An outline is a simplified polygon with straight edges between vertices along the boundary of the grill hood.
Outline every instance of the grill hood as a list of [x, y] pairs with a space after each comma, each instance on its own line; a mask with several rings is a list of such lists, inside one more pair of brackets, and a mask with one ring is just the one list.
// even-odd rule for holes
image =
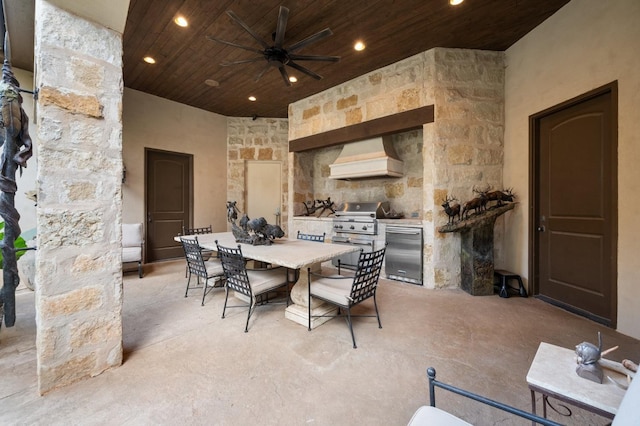
[[344, 146], [341, 153], [334, 163], [330, 165], [330, 179], [348, 179], [372, 177], [399, 177], [403, 176], [403, 163], [398, 157], [393, 147], [392, 141], [389, 137], [385, 136], [349, 143]]

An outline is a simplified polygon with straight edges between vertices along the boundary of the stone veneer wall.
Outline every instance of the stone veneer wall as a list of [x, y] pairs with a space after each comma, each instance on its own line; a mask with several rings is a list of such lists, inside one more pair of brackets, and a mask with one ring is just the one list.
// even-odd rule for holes
[[122, 363], [121, 185], [122, 167], [122, 43], [121, 34], [71, 14], [43, 0], [36, 0], [35, 29], [36, 87], [40, 89], [37, 101], [38, 197], [37, 215], [38, 247], [36, 254], [36, 279], [37, 363], [40, 394], [97, 374]]
[[282, 173], [281, 180], [282, 184], [281, 217], [283, 230], [287, 233], [288, 213], [287, 201], [289, 196], [287, 181], [288, 157], [288, 119], [260, 118], [254, 120], [250, 118], [235, 118], [229, 117], [227, 123], [228, 146], [227, 151], [228, 166], [227, 173], [227, 200], [236, 201], [240, 211], [245, 212], [245, 176], [247, 160], [282, 161]]
[[[455, 195], [463, 202], [473, 197], [471, 187], [489, 184], [496, 188], [502, 187], [502, 168], [504, 117], [504, 53], [498, 52], [436, 48], [375, 71], [290, 105], [289, 110], [289, 139], [295, 139], [355, 124], [427, 105], [435, 105], [435, 122], [423, 125], [421, 158], [422, 162], [422, 193], [419, 219], [423, 220], [424, 238], [424, 283], [428, 288], [458, 286], [460, 282], [460, 237], [456, 235], [438, 233], [436, 229], [447, 221], [440, 205], [446, 195]], [[297, 166], [313, 164], [310, 153], [290, 153], [290, 162], [294, 165], [289, 172], [289, 182], [294, 191], [290, 198], [291, 209], [301, 201], [316, 198], [324, 198], [326, 187], [317, 188], [313, 185], [315, 177], [322, 174], [322, 170], [302, 171]], [[372, 179], [360, 181], [360, 185], [371, 187], [384, 186], [381, 180]], [[331, 147], [319, 155], [328, 157], [336, 154], [336, 148]], [[398, 202], [393, 208], [400, 211], [408, 210]]]

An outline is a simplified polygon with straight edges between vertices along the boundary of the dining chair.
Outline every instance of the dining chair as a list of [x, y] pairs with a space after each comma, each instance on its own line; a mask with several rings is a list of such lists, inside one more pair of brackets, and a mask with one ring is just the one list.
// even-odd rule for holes
[[[354, 276], [333, 275], [329, 276], [314, 273], [308, 267], [308, 330], [311, 331], [311, 324], [312, 318], [331, 316], [344, 316], [350, 330], [353, 343], [353, 348], [357, 348], [353, 330], [352, 317], [373, 317], [373, 315], [351, 315], [351, 308], [372, 297], [379, 328], [382, 328], [376, 300], [376, 292], [386, 248], [386, 246], [379, 250], [365, 253], [361, 251]], [[323, 315], [311, 316], [312, 297], [338, 307], [338, 315]], [[341, 308], [346, 311], [346, 316], [340, 313]], [[312, 281], [312, 276], [317, 277]]]
[[[212, 224], [206, 227], [188, 228], [183, 225], [182, 230], [181, 236], [208, 234], [212, 233]], [[204, 260], [207, 261], [215, 253], [211, 250], [202, 249], [202, 255]], [[185, 278], [187, 277], [188, 271], [188, 264], [185, 270]]]
[[[245, 328], [245, 332], [248, 332], [249, 321], [257, 305], [269, 303], [269, 294], [280, 288], [285, 287], [287, 291], [287, 306], [289, 297], [288, 290], [287, 269], [278, 267], [274, 268], [257, 269], [247, 270], [246, 265], [247, 260], [243, 257], [240, 244], [237, 248], [220, 246], [216, 240], [216, 243], [224, 272], [226, 281], [225, 289], [226, 293], [222, 317], [225, 318], [226, 311], [227, 307], [249, 307]], [[242, 305], [228, 306], [228, 298], [230, 290], [234, 291], [240, 295], [249, 299], [248, 305]]]
[[319, 235], [314, 234], [302, 233], [299, 230], [297, 233], [297, 239], [324, 243], [325, 241], [325, 237], [326, 233]]
[[[197, 235], [192, 238], [187, 238], [179, 237], [183, 247], [187, 263], [188, 277], [187, 285], [185, 293], [186, 298], [189, 290], [199, 288], [200, 283], [200, 279], [204, 280], [203, 287], [203, 294], [201, 306], [204, 306], [205, 297], [214, 287], [221, 287], [221, 285], [216, 285], [216, 282], [220, 282], [224, 280], [224, 273], [221, 262], [218, 259], [205, 261], [202, 254], [202, 250], [198, 242]], [[192, 275], [196, 275], [196, 285], [192, 287], [190, 283]], [[209, 286], [209, 280], [214, 280], [214, 284]]]

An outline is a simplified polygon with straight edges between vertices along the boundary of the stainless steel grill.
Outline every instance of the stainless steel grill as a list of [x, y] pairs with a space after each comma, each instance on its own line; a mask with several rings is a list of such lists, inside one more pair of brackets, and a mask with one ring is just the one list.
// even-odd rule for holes
[[[333, 228], [332, 243], [355, 245], [359, 247], [365, 252], [371, 252], [376, 250], [375, 243], [378, 227], [377, 219], [385, 217], [390, 210], [388, 202], [348, 202], [341, 205], [335, 212], [333, 222]], [[339, 260], [342, 267], [354, 269], [357, 267], [359, 252], [345, 255], [333, 259], [332, 264], [337, 266]]]

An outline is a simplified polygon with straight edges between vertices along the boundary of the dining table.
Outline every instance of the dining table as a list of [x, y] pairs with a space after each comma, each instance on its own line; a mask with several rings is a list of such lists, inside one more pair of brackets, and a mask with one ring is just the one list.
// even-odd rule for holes
[[[308, 327], [308, 268], [317, 273], [321, 271], [322, 263], [331, 260], [332, 258], [361, 250], [357, 246], [351, 245], [324, 243], [298, 239], [280, 238], [274, 239], [270, 245], [255, 245], [237, 242], [232, 232], [217, 232], [204, 234], [182, 236], [182, 238], [197, 238], [200, 247], [207, 250], [217, 251], [217, 246], [236, 248], [240, 246], [243, 256], [247, 259], [283, 267], [289, 270], [288, 276], [294, 276], [293, 283], [290, 294], [292, 303], [285, 309], [285, 318], [304, 326]], [[326, 322], [337, 312], [337, 308], [316, 299], [311, 304], [313, 318], [311, 325], [314, 328]], [[175, 240], [180, 241], [181, 236], [176, 236]]]

